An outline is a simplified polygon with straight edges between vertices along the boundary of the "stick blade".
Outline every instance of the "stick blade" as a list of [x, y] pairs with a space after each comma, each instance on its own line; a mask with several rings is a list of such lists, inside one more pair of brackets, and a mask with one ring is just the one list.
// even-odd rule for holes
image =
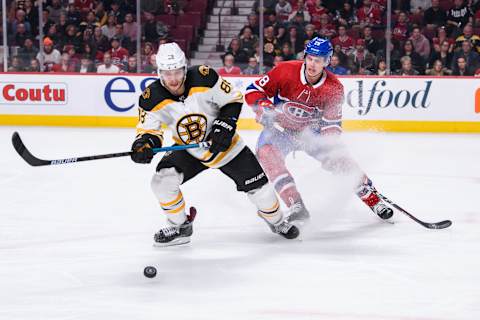
[[449, 227], [452, 225], [452, 221], [448, 220], [445, 220], [440, 222], [434, 223], [426, 223], [426, 227], [430, 229], [444, 229]]
[[39, 159], [32, 155], [26, 147], [21, 139], [19, 134], [18, 132], [14, 132], [12, 136], [12, 144], [17, 153], [30, 165], [33, 166], [41, 166], [48, 165], [51, 163], [48, 161]]

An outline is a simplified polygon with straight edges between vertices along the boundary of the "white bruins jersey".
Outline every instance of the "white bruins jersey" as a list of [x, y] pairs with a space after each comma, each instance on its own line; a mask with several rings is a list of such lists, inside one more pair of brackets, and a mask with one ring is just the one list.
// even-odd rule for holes
[[[207, 66], [193, 66], [188, 69], [185, 82], [185, 93], [181, 96], [174, 96], [157, 80], [147, 87], [139, 99], [139, 121], [137, 125], [137, 136], [146, 133], [157, 135], [163, 140], [162, 124], [166, 125], [171, 131], [175, 143], [181, 145], [198, 143], [206, 140], [211, 130], [213, 122], [218, 116], [222, 107], [230, 103], [243, 103], [243, 96], [241, 92], [233, 90], [232, 85], [221, 77], [212, 69]], [[201, 161], [204, 165], [213, 168], [219, 168], [226, 164], [236, 156], [245, 146], [244, 142], [236, 132], [229, 148], [224, 152], [213, 154], [207, 150], [199, 148], [187, 149], [190, 154]]]

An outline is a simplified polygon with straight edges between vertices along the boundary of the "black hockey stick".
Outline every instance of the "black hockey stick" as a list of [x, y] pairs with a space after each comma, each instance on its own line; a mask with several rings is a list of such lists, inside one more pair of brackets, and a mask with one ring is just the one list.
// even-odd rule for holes
[[413, 220], [426, 228], [431, 229], [442, 229], [447, 228], [452, 225], [452, 221], [448, 220], [440, 221], [442, 222], [430, 223], [422, 221], [414, 216], [404, 209], [399, 206], [395, 203], [383, 195], [377, 192], [374, 193], [381, 198], [383, 200], [388, 203], [396, 209], [403, 213]]
[[[56, 165], [80, 162], [82, 161], [86, 161], [102, 159], [115, 158], [119, 157], [130, 156], [132, 151], [126, 152], [105, 154], [101, 155], [86, 156], [82, 157], [69, 158], [52, 160], [43, 160], [38, 158], [31, 154], [22, 141], [18, 132], [14, 132], [12, 136], [12, 143], [14, 147], [17, 152], [26, 162], [32, 166], [41, 166]], [[208, 147], [210, 143], [206, 142], [201, 142], [198, 144], [190, 144], [186, 145], [172, 146], [160, 148], [154, 148], [153, 151], [155, 153], [178, 150], [183, 150], [193, 148]]]

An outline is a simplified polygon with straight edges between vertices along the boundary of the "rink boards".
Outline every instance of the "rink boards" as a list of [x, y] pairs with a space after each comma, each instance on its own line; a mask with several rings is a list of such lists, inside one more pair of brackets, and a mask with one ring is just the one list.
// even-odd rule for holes
[[[343, 126], [345, 130], [372, 130], [404, 132], [480, 132], [480, 78], [464, 77], [433, 78], [427, 77], [366, 77], [349, 76], [340, 78], [345, 88], [345, 100], [343, 106]], [[120, 74], [110, 75], [88, 74], [30, 74], [0, 74], [0, 125], [76, 126], [97, 127], [134, 127], [137, 120], [137, 98], [148, 84], [156, 79], [153, 75], [132, 75]], [[259, 125], [255, 123], [254, 115], [248, 106], [244, 106], [239, 125], [240, 129], [260, 129]], [[246, 87], [257, 77], [225, 77], [236, 89], [244, 92]]]

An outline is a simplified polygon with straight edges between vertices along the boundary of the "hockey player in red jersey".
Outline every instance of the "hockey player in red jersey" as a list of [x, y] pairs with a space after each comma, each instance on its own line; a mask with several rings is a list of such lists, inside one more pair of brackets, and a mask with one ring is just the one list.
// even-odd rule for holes
[[306, 45], [304, 61], [289, 61], [281, 64], [253, 83], [247, 89], [245, 100], [255, 111], [257, 121], [264, 126], [257, 143], [257, 156], [277, 192], [291, 211], [289, 221], [303, 221], [309, 219], [309, 213], [297, 189], [293, 178], [285, 165], [285, 157], [291, 152], [300, 150], [320, 161], [323, 168], [335, 174], [355, 175], [359, 178], [355, 192], [365, 204], [382, 219], [389, 219], [394, 213], [378, 196], [372, 182], [349, 155], [338, 138], [341, 134], [342, 106], [344, 98], [343, 86], [333, 74], [325, 69], [329, 62], [333, 52], [330, 40], [315, 38]]

